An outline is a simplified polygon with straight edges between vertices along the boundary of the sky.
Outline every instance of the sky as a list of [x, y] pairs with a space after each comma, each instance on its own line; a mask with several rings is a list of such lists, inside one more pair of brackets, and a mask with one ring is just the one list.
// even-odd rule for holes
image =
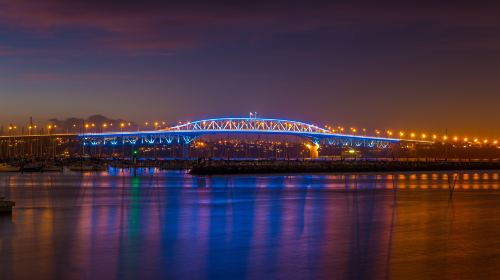
[[261, 116], [294, 119], [312, 123], [386, 129], [398, 129], [500, 136], [500, 3], [494, 1], [366, 1], [183, 1], [0, 0], [0, 124], [27, 122], [30, 116], [40, 123], [52, 118], [82, 117], [98, 114], [142, 122], [148, 120], [184, 121], [223, 116], [246, 116], [251, 111], [257, 111]]

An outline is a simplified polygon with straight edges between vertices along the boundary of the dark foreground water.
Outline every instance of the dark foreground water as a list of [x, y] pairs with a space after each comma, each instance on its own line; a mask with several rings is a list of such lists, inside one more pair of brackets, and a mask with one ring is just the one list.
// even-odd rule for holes
[[[145, 171], [136, 177], [118, 172], [50, 174], [0, 174], [0, 192], [18, 203], [12, 216], [0, 216], [0, 279], [289, 279], [500, 279], [500, 172], [471, 172], [452, 175], [445, 173], [422, 173], [339, 175], [282, 175], [193, 177], [181, 172]], [[456, 189], [451, 200], [448, 188], [455, 180]]]

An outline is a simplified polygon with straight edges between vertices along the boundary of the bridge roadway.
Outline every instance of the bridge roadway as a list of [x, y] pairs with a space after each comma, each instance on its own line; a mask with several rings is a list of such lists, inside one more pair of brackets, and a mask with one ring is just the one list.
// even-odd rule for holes
[[108, 144], [113, 145], [129, 143], [133, 145], [138, 144], [168, 144], [175, 143], [188, 144], [197, 138], [204, 135], [231, 134], [256, 134], [289, 135], [302, 137], [309, 141], [315, 146], [319, 147], [320, 142], [331, 145], [340, 145], [360, 147], [371, 147], [386, 148], [392, 143], [397, 143], [402, 141], [423, 142], [426, 141], [408, 140], [403, 140], [395, 138], [378, 137], [342, 134], [333, 132], [315, 125], [291, 120], [263, 118], [215, 118], [195, 121], [171, 127], [167, 129], [150, 131], [126, 132], [93, 133], [81, 134], [77, 136], [82, 138], [85, 145], [99, 145]]
[[156, 144], [170, 144], [175, 143], [184, 144], [188, 144], [197, 138], [204, 135], [231, 134], [259, 134], [299, 136], [311, 142], [316, 149], [318, 148], [320, 143], [331, 145], [377, 148], [386, 148], [392, 143], [397, 143], [403, 141], [412, 142], [433, 143], [429, 141], [407, 140], [393, 138], [366, 136], [335, 133], [315, 125], [297, 121], [281, 119], [261, 118], [215, 118], [190, 122], [165, 129], [149, 131], [134, 131], [91, 133], [73, 134], [69, 133], [63, 134], [23, 135], [2, 136], [2, 138], [37, 137], [76, 137], [81, 139], [83, 145], [111, 145], [128, 144], [132, 145], [143, 144], [149, 145]]

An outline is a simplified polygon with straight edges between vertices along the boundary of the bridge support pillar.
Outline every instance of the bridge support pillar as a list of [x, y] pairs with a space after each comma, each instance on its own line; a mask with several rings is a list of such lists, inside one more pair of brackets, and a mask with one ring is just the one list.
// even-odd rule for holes
[[309, 150], [310, 156], [309, 154], [310, 158], [318, 158], [319, 156], [319, 150], [318, 152], [319, 147], [320, 147], [318, 143], [311, 143], [313, 144], [308, 144], [306, 145]]
[[182, 144], [182, 159], [188, 159], [190, 158], [189, 147], [190, 147], [189, 144], [184, 144], [186, 143]]

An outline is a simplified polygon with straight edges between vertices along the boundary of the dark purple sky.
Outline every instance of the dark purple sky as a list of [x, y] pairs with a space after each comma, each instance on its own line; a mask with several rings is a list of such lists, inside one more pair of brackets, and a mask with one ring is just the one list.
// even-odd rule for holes
[[419, 1], [414, 4], [403, 1], [241, 1], [180, 1], [178, 5], [170, 1], [24, 0], [0, 0], [0, 124], [26, 121], [30, 115], [41, 121], [54, 117], [81, 117], [99, 113], [112, 117], [137, 120], [192, 120], [207, 117], [245, 115], [250, 111], [260, 112], [262, 116], [298, 119], [316, 123], [375, 128], [409, 129], [442, 132], [447, 128], [452, 133], [465, 134], [500, 135], [500, 6], [497, 2]]

